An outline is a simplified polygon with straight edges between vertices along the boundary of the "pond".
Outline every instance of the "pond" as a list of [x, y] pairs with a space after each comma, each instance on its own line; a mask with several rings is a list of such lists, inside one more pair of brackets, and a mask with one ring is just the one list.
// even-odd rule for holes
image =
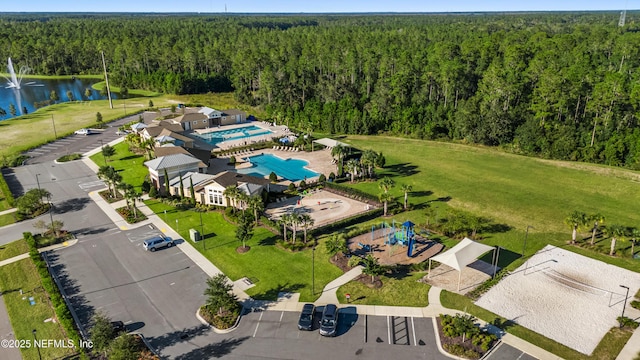
[[[22, 79], [21, 85], [21, 89], [8, 88], [4, 79], [0, 78], [0, 108], [6, 112], [6, 116], [0, 116], [0, 120], [8, 119], [13, 117], [10, 112], [10, 105], [14, 106], [16, 110], [16, 116], [25, 115], [25, 109], [27, 113], [31, 113], [39, 108], [53, 103], [50, 98], [52, 90], [56, 92], [58, 99], [56, 103], [72, 101], [80, 101], [106, 99], [106, 95], [102, 96], [99, 91], [91, 88], [94, 83], [101, 81], [101, 79], [82, 79], [78, 78], [70, 79], [49, 79], [27, 78]], [[89, 89], [91, 94], [88, 98], [86, 95], [86, 89]], [[117, 98], [113, 92], [112, 97]]]

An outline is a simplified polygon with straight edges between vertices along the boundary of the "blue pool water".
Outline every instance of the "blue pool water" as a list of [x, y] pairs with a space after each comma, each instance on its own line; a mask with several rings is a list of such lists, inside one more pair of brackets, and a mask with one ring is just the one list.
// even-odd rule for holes
[[319, 173], [303, 168], [309, 164], [307, 161], [295, 159], [290, 159], [284, 160], [271, 154], [263, 154], [247, 158], [253, 165], [253, 167], [236, 170], [240, 173], [253, 176], [260, 177], [268, 176], [271, 172], [275, 172], [279, 176], [291, 181], [297, 181], [311, 178], [319, 175]]
[[272, 134], [272, 131], [253, 125], [250, 126], [237, 128], [226, 130], [218, 131], [202, 134], [197, 135], [209, 144], [214, 145], [224, 141], [235, 140], [252, 137], [265, 135]]

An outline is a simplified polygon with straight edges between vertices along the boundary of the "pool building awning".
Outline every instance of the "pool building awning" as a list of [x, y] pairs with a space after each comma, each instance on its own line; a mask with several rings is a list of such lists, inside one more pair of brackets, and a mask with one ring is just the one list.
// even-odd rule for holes
[[312, 142], [322, 145], [326, 147], [331, 148], [335, 147], [339, 145], [343, 147], [350, 147], [350, 145], [346, 143], [338, 141], [333, 139], [327, 138], [323, 138], [321, 139], [315, 140]]
[[466, 237], [452, 248], [445, 252], [429, 259], [429, 275], [430, 277], [431, 261], [433, 260], [453, 268], [459, 272], [458, 281], [458, 290], [459, 290], [461, 270], [484, 254], [495, 249], [494, 247], [476, 242]]

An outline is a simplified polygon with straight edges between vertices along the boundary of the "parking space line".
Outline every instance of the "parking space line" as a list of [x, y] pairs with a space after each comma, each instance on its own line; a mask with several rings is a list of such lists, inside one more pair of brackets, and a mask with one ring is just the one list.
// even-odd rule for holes
[[364, 322], [364, 343], [368, 342], [367, 341], [367, 333], [368, 329], [367, 327], [368, 315], [365, 315]]
[[254, 331], [253, 336], [255, 338], [257, 333], [260, 322], [264, 313], [264, 311], [262, 311], [259, 318], [258, 323], [257, 322], [256, 327]]
[[388, 343], [391, 344], [391, 333], [390, 318], [391, 317], [387, 316], [388, 335]]
[[411, 317], [411, 324], [413, 333], [414, 345], [415, 346], [417, 346], [416, 336], [414, 320], [414, 317]]
[[282, 311], [279, 321], [280, 322], [282, 322], [283, 314], [284, 316], [284, 311]]

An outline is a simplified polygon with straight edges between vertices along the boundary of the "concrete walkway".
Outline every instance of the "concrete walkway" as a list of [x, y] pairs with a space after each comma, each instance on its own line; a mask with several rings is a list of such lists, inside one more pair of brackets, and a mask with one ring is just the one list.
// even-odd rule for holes
[[339, 302], [336, 292], [339, 287], [353, 280], [362, 274], [362, 266], [357, 266], [327, 284], [323, 290], [321, 296], [314, 302], [317, 304], [330, 304], [328, 303], [338, 304]]
[[1, 211], [0, 212], [0, 216], [3, 215], [12, 213], [17, 212], [17, 208], [12, 208], [7, 210]]

